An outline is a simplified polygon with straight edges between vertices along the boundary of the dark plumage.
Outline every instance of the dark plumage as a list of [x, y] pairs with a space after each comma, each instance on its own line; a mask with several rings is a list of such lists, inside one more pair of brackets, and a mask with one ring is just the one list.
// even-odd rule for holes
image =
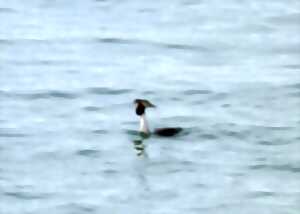
[[175, 128], [171, 127], [173, 128], [161, 128], [155, 129], [154, 134], [161, 136], [168, 137], [173, 136], [177, 134], [181, 131], [182, 131], [182, 128], [178, 127], [173, 127]]
[[141, 104], [138, 104], [136, 108], [136, 114], [139, 116], [143, 115], [145, 112], [145, 106]]

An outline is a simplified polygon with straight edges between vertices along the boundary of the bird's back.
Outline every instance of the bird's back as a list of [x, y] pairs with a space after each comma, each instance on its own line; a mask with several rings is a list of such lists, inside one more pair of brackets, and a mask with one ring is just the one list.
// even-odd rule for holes
[[163, 136], [168, 137], [173, 136], [177, 134], [182, 131], [182, 128], [178, 127], [169, 127], [165, 128], [161, 128], [155, 129], [154, 134], [161, 136]]

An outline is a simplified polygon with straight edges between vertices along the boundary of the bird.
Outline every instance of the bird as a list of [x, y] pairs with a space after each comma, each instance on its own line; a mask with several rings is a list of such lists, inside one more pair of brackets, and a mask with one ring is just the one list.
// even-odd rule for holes
[[[140, 127], [139, 132], [146, 135], [150, 135], [151, 134], [148, 123], [146, 117], [146, 108], [155, 108], [156, 106], [149, 101], [145, 99], [135, 99], [134, 102], [136, 108], [135, 111], [136, 115], [140, 117]], [[183, 130], [181, 127], [167, 127], [165, 128], [158, 128], [154, 130], [153, 134], [164, 137], [171, 137], [176, 135]]]

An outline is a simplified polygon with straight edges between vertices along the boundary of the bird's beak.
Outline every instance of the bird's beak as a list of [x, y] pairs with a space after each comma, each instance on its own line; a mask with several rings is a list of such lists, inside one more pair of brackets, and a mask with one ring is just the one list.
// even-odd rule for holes
[[152, 104], [149, 106], [148, 107], [156, 108], [156, 106]]
[[144, 103], [145, 107], [149, 107], [156, 108], [156, 106], [150, 102], [148, 101]]

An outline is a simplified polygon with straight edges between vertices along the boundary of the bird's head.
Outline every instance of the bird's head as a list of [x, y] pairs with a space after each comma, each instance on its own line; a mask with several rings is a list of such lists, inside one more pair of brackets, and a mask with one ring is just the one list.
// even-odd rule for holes
[[143, 115], [145, 113], [145, 109], [148, 108], [152, 108], [157, 107], [149, 101], [144, 99], [136, 99], [135, 98], [134, 103], [136, 107], [136, 114], [139, 116]]

